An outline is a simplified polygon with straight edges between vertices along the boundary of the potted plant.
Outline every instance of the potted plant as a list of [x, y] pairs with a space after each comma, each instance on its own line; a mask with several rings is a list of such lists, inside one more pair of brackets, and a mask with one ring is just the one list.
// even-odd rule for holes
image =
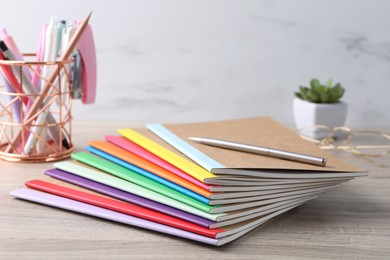
[[[313, 78], [310, 82], [310, 87], [300, 86], [299, 91], [295, 93], [295, 98], [293, 102], [293, 109], [296, 126], [299, 129], [320, 125], [324, 125], [330, 128], [338, 126], [343, 126], [345, 122], [347, 114], [347, 104], [341, 101], [340, 100], [345, 92], [345, 90], [340, 83], [333, 85], [332, 80], [328, 80], [326, 84], [321, 84], [319, 80]], [[307, 133], [307, 135], [317, 138], [322, 138], [321, 133], [314, 131]]]

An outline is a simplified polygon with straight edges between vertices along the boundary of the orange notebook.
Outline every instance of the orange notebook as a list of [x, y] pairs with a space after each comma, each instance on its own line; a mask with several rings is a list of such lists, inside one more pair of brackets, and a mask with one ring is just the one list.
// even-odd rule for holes
[[130, 152], [111, 143], [104, 141], [91, 141], [89, 144], [93, 147], [109, 154], [143, 169], [159, 176], [165, 179], [175, 183], [207, 198], [210, 198], [212, 193], [186, 180], [142, 158]]

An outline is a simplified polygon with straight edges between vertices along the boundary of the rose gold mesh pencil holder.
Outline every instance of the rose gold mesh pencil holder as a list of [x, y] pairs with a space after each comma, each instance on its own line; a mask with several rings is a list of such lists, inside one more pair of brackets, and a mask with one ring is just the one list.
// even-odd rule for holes
[[[71, 124], [72, 118], [71, 112], [72, 100], [71, 92], [72, 88], [70, 73], [71, 64], [73, 60], [45, 62], [0, 60], [0, 158], [8, 161], [21, 162], [45, 162], [61, 160], [69, 157], [74, 149], [72, 142]], [[41, 86], [50, 84], [50, 90], [44, 98], [42, 103], [36, 113], [27, 117], [29, 109], [35, 100], [41, 96], [40, 90]], [[58, 72], [55, 80], [51, 85], [48, 78], [52, 78], [54, 72]], [[32, 58], [33, 54], [26, 54], [27, 58]]]

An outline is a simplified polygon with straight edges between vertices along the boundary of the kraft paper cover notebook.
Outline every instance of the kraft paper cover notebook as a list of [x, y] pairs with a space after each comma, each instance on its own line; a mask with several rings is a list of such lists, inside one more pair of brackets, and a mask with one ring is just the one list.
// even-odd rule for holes
[[[165, 147], [171, 150], [175, 150], [170, 145], [175, 146], [176, 141], [185, 142], [184, 147], [176, 146], [181, 152], [185, 154], [204, 168], [218, 176], [226, 174], [241, 175], [258, 176], [259, 169], [267, 174], [267, 170], [279, 170], [282, 173], [287, 173], [280, 178], [286, 178], [301, 175], [301, 178], [330, 177], [349, 177], [366, 175], [366, 171], [353, 166], [320, 149], [319, 147], [304, 140], [300, 136], [269, 117], [259, 117], [255, 118], [250, 118], [212, 122], [181, 124], [168, 124], [163, 127], [160, 125], [149, 125], [148, 128], [171, 145], [165, 144], [157, 140], [150, 131], [144, 130], [137, 130], [146, 137], [158, 142]], [[225, 149], [204, 145], [188, 140], [188, 137], [200, 137], [220, 139], [230, 141], [248, 144], [268, 147], [327, 158], [327, 163], [326, 167], [318, 166], [259, 155]], [[211, 161], [205, 163], [203, 158], [192, 157], [193, 150], [190, 147], [196, 148], [201, 154], [208, 156]], [[160, 130], [165, 128], [179, 140], [173, 140], [166, 137]], [[270, 171], [271, 175], [263, 174], [263, 176], [272, 178], [273, 173]]]
[[[122, 149], [121, 151], [125, 151], [138, 156], [162, 168], [176, 176], [172, 179], [176, 182], [181, 179], [186, 180], [195, 185], [211, 192], [243, 192], [248, 191], [263, 190], [265, 185], [268, 188], [275, 188], [279, 185], [290, 185], [291, 188], [294, 185], [299, 186], [304, 185], [308, 185], [308, 183], [320, 183], [318, 182], [328, 183], [334, 181], [343, 181], [348, 180], [348, 178], [344, 179], [338, 178], [319, 178], [306, 180], [302, 181], [302, 179], [298, 180], [278, 179], [272, 179], [246, 178], [244, 183], [240, 177], [238, 180], [233, 180], [235, 178], [230, 178], [227, 180], [212, 179], [208, 179], [209, 184], [222, 184], [220, 185], [208, 185], [198, 180], [152, 153], [122, 136], [105, 136], [106, 140], [117, 147], [115, 150]], [[108, 149], [108, 147], [102, 150], [126, 161], [130, 162], [130, 157], [126, 154], [119, 156], [116, 155], [117, 153]], [[103, 146], [97, 145], [104, 142], [99, 141], [89, 143], [96, 148], [100, 149]], [[234, 184], [239, 186], [224, 185], [224, 183], [230, 183], [234, 181]], [[161, 173], [153, 172], [164, 178], [165, 178]]]

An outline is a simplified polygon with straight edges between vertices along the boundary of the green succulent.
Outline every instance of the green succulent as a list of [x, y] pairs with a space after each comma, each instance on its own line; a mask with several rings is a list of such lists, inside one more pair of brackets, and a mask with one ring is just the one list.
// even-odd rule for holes
[[327, 82], [325, 86], [321, 84], [318, 79], [312, 79], [310, 82], [310, 88], [303, 86], [299, 86], [299, 92], [295, 92], [295, 96], [301, 99], [314, 103], [334, 103], [338, 102], [343, 95], [345, 90], [339, 82], [333, 86], [333, 82], [330, 78]]

